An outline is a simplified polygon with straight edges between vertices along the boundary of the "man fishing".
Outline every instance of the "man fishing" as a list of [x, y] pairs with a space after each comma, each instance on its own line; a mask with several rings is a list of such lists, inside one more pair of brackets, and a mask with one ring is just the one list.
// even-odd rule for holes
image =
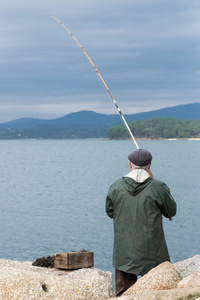
[[170, 261], [169, 255], [165, 239], [162, 222], [162, 214], [167, 218], [173, 217], [176, 213], [176, 203], [170, 193], [170, 190], [164, 182], [154, 179], [150, 169], [152, 158], [152, 154], [147, 150], [139, 149], [128, 155], [130, 169], [130, 173], [115, 181], [109, 188], [106, 200], [106, 212], [109, 217], [113, 218], [114, 234], [113, 259], [113, 265], [115, 272], [116, 296], [119, 297], [131, 286], [137, 281], [137, 276], [145, 274], [153, 268], [165, 261]]
[[113, 102], [138, 150], [128, 155], [130, 168], [130, 173], [115, 182], [109, 189], [106, 201], [106, 211], [109, 217], [113, 218], [114, 228], [114, 236], [113, 265], [116, 270], [116, 292], [118, 297], [133, 284], [137, 281], [137, 275], [143, 275], [163, 261], [170, 260], [165, 240], [162, 224], [162, 214], [166, 217], [171, 218], [176, 212], [176, 204], [170, 194], [169, 188], [162, 182], [154, 179], [151, 173], [150, 168], [152, 157], [149, 151], [140, 149], [119, 107], [105, 82], [92, 61], [81, 45], [68, 28], [55, 17], [50, 15], [56, 20], [65, 28], [81, 49], [95, 70], [107, 91]]

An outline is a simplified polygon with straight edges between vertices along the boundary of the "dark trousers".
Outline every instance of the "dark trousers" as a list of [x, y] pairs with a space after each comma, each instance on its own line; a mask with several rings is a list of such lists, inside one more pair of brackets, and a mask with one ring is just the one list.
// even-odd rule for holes
[[134, 284], [135, 284], [137, 280], [137, 276], [134, 274], [127, 273], [119, 270], [115, 269], [115, 277], [116, 293], [116, 297], [118, 297], [122, 295], [126, 290]]

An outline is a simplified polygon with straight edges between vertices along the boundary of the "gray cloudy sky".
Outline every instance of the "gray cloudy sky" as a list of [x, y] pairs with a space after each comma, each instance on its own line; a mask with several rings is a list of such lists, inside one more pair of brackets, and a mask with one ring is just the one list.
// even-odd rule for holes
[[1, 0], [0, 21], [0, 123], [23, 117], [48, 118], [56, 118], [72, 112], [83, 110], [91, 110], [101, 113], [115, 113], [115, 108], [99, 78], [79, 47], [63, 27], [49, 15], [54, 15], [72, 32], [88, 54], [99, 71], [124, 114], [135, 113], [188, 103], [200, 102], [200, 0], [105, 0], [17, 0]]

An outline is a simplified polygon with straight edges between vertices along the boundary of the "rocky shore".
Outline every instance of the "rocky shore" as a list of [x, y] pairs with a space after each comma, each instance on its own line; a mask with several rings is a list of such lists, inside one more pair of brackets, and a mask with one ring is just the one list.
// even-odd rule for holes
[[[94, 268], [87, 268], [74, 271], [66, 271], [53, 268], [46, 268], [33, 266], [31, 262], [23, 262], [0, 259], [0, 299], [3, 300], [24, 300], [41, 299], [68, 300], [79, 299], [83, 300], [92, 299], [119, 299], [114, 297], [114, 290], [112, 282], [112, 276], [111, 272], [107, 272]], [[139, 279], [136, 284], [129, 289], [119, 298], [122, 300], [137, 300], [141, 299], [145, 300], [154, 299], [193, 300], [200, 299], [200, 254], [186, 260], [172, 264], [168, 262], [161, 264]]]

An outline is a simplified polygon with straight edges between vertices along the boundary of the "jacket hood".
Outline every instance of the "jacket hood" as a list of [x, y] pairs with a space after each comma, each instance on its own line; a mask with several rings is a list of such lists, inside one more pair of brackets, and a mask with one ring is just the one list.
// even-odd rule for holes
[[127, 192], [133, 196], [137, 195], [138, 194], [153, 180], [152, 177], [149, 176], [147, 179], [142, 182], [138, 182], [133, 179], [129, 177], [126, 176], [122, 178], [123, 180], [123, 185]]

